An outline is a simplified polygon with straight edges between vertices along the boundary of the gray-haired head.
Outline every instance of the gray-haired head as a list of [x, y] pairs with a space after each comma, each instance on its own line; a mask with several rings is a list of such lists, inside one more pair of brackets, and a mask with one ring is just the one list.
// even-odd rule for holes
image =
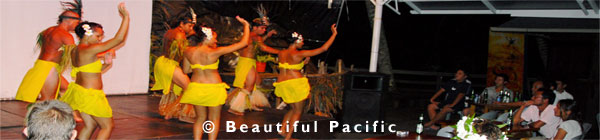
[[73, 117], [72, 110], [70, 106], [63, 102], [56, 100], [49, 100], [45, 101], [37, 102], [33, 104], [27, 114], [27, 133], [28, 139], [37, 140], [69, 140], [74, 133], [73, 133], [76, 123]]

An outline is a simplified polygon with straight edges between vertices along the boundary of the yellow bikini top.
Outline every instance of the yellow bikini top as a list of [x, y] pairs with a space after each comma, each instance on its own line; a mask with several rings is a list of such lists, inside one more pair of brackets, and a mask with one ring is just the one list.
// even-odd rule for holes
[[220, 60], [216, 60], [218, 61], [212, 64], [207, 65], [193, 64], [191, 66], [192, 69], [199, 69], [203, 70], [208, 69], [218, 69], [219, 61]]
[[279, 66], [277, 67], [287, 69], [297, 70], [301, 70], [303, 68], [304, 64], [305, 63], [300, 62], [302, 63], [295, 64], [283, 63], [279, 63]]
[[102, 64], [100, 60], [97, 60], [97, 61], [78, 67], [73, 67], [71, 72], [71, 76], [74, 77], [76, 77], [76, 75], [78, 72], [95, 73], [101, 73], [102, 69]]

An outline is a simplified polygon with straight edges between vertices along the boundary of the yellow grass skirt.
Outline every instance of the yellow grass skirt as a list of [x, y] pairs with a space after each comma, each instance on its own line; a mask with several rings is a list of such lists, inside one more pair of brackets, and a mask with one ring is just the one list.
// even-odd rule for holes
[[60, 99], [60, 100], [70, 105], [74, 109], [72, 110], [77, 110], [93, 116], [100, 117], [109, 118], [113, 116], [111, 108], [103, 91], [101, 90], [89, 88], [85, 88], [73, 82], [69, 84], [68, 88], [64, 95]]
[[245, 82], [245, 81], [250, 70], [256, 67], [256, 60], [254, 59], [243, 57], [239, 57], [239, 59], [235, 69], [235, 79], [233, 85], [235, 87], [244, 88]]
[[307, 78], [305, 77], [301, 78], [291, 79], [280, 82], [272, 83], [275, 88], [275, 95], [282, 98], [285, 103], [294, 103], [302, 101], [306, 99], [310, 93], [310, 86]]
[[[151, 90], [162, 90], [165, 95], [170, 93], [173, 76], [173, 74], [175, 70], [175, 68], [179, 66], [179, 63], [171, 59], [161, 56], [155, 61], [154, 68], [154, 75], [155, 83]], [[179, 96], [181, 94], [182, 88], [176, 85], [173, 85], [173, 92], [177, 95]]]
[[191, 82], [188, 86], [186, 90], [184, 92], [180, 101], [180, 103], [186, 103], [195, 105], [206, 106], [217, 106], [222, 105], [224, 104], [227, 97], [227, 93], [226, 89], [230, 88], [227, 84], [223, 83], [211, 84]]
[[[37, 59], [35, 63], [33, 68], [30, 69], [25, 76], [22, 81], [20, 86], [19, 87], [16, 95], [16, 99], [32, 103], [36, 101], [45, 82], [48, 75], [52, 69], [52, 68], [56, 68], [57, 72], [58, 70], [58, 64], [54, 62], [42, 60]], [[58, 86], [57, 88], [57, 92], [59, 90]]]

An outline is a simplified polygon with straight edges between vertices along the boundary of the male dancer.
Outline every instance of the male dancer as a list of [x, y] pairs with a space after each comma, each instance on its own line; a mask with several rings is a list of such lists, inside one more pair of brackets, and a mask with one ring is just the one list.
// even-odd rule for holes
[[229, 112], [238, 115], [243, 115], [244, 109], [252, 109], [258, 111], [263, 111], [257, 106], [268, 106], [268, 101], [265, 96], [257, 91], [253, 92], [255, 88], [255, 85], [260, 78], [256, 69], [256, 60], [255, 58], [258, 45], [272, 35], [277, 33], [272, 29], [268, 34], [264, 35], [268, 26], [270, 25], [267, 15], [266, 11], [262, 5], [257, 10], [261, 18], [255, 18], [252, 22], [252, 26], [250, 34], [250, 41], [248, 42], [248, 46], [244, 48], [239, 51], [240, 56], [235, 70], [235, 78], [233, 86], [239, 88], [239, 92], [232, 99], [230, 106]]
[[[161, 99], [159, 107], [159, 113], [165, 117], [165, 119], [169, 119], [172, 117], [179, 117], [181, 121], [192, 122], [195, 115], [193, 109], [182, 109], [189, 111], [182, 111], [178, 96], [186, 89], [190, 81], [189, 77], [184, 72], [180, 64], [183, 64], [184, 69], [189, 67], [183, 59], [183, 52], [188, 45], [188, 41], [186, 38], [194, 33], [194, 27], [196, 23], [196, 15], [191, 7], [190, 10], [180, 14], [175, 24], [176, 28], [171, 29], [166, 32], [163, 37], [162, 55], [155, 61], [154, 68], [154, 73], [155, 83], [151, 90], [162, 90], [163, 96]], [[171, 90], [173, 86], [173, 92], [176, 95], [169, 94]], [[186, 107], [193, 107], [190, 105], [185, 105]]]
[[69, 50], [75, 47], [74, 39], [70, 32], [72, 33], [81, 20], [81, 13], [82, 7], [81, 0], [75, 0], [75, 2], [62, 2], [62, 5], [66, 7], [58, 18], [58, 25], [50, 27], [38, 34], [38, 45], [41, 49], [39, 56], [34, 65], [34, 67], [29, 70], [23, 79], [21, 84], [17, 92], [16, 99], [31, 103], [36, 101], [41, 92], [41, 101], [55, 99], [57, 95], [59, 87], [65, 87], [60, 89], [66, 89], [68, 83], [66, 81], [60, 74], [69, 63], [70, 59], [62, 59], [62, 57], [70, 54], [64, 52]]

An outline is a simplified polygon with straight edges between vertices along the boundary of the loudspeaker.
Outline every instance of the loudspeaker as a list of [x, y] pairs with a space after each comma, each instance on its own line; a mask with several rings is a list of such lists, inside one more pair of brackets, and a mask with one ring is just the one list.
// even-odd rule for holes
[[342, 122], [345, 124], [365, 124], [368, 120], [370, 124], [377, 120], [382, 122], [382, 103], [385, 96], [388, 91], [389, 85], [389, 76], [384, 74], [374, 73], [347, 73], [344, 78], [344, 94], [342, 116]]

